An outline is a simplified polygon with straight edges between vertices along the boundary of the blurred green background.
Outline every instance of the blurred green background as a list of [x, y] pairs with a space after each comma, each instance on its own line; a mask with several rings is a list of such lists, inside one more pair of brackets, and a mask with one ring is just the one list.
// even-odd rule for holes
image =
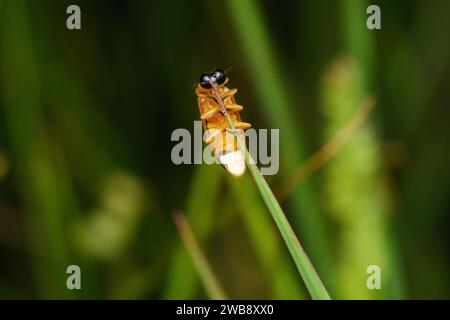
[[[450, 182], [449, 113], [450, 89], [450, 0], [417, 1], [250, 1], [102, 1], [0, 0], [0, 298], [38, 299], [57, 298], [192, 299], [209, 297], [170, 217], [175, 208], [185, 213], [201, 248], [228, 297], [236, 299], [309, 298], [296, 269], [248, 173], [239, 180], [231, 178], [220, 166], [171, 164], [172, 130], [185, 127], [193, 133], [193, 121], [199, 118], [193, 86], [203, 71], [234, 66], [229, 73], [230, 87], [238, 87], [237, 101], [245, 107], [242, 117], [256, 128], [280, 128], [280, 170], [278, 175], [266, 177], [272, 187], [290, 178], [293, 172], [352, 119], [365, 95], [376, 97], [377, 105], [333, 158], [319, 170], [296, 185], [282, 206], [333, 299], [371, 299], [450, 298], [449, 198]], [[82, 29], [71, 31], [66, 28], [66, 7], [72, 3], [81, 6]], [[381, 6], [382, 30], [366, 29], [366, 8], [370, 3]], [[82, 290], [66, 289], [66, 267], [73, 264], [81, 266]], [[368, 265], [381, 267], [381, 290], [369, 290], [366, 286]]]

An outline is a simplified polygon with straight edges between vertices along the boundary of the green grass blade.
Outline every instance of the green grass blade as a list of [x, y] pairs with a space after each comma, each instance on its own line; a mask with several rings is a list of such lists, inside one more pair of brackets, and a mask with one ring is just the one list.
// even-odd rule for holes
[[36, 293], [39, 298], [50, 299], [59, 299], [72, 297], [74, 293], [66, 288], [66, 269], [69, 264], [69, 248], [67, 236], [64, 228], [66, 219], [74, 210], [71, 204], [70, 188], [64, 163], [51, 145], [42, 103], [42, 95], [39, 80], [39, 75], [33, 43], [33, 28], [30, 24], [29, 11], [25, 1], [3, 1], [0, 22], [1, 58], [2, 80], [4, 84], [1, 97], [4, 107], [6, 127], [9, 136], [17, 181], [26, 214], [27, 231]]
[[291, 261], [285, 258], [288, 253], [284, 250], [283, 246], [263, 203], [261, 203], [259, 192], [254, 187], [251, 176], [243, 175], [240, 179], [236, 179], [225, 172], [227, 176], [226, 180], [230, 189], [236, 206], [239, 210], [262, 269], [271, 286], [271, 298], [278, 299], [304, 299], [307, 295], [303, 288], [297, 285], [300, 279], [294, 268]]
[[[272, 127], [279, 128], [282, 135], [280, 146], [282, 161], [286, 173], [294, 169], [307, 158], [307, 154], [303, 137], [296, 112], [299, 106], [293, 104], [287, 90], [288, 84], [283, 74], [276, 58], [275, 50], [269, 37], [269, 32], [258, 2], [251, 0], [228, 0], [227, 3], [231, 20], [241, 44], [244, 55], [249, 64], [250, 74], [256, 90], [261, 112]], [[331, 272], [331, 254], [325, 222], [318, 205], [317, 196], [311, 183], [308, 179], [297, 186], [288, 200], [288, 205], [292, 208], [295, 227], [303, 233], [303, 241], [317, 267], [325, 277], [324, 282], [329, 283]]]
[[173, 219], [175, 223], [184, 244], [193, 262], [204, 285], [206, 290], [211, 298], [217, 300], [223, 300], [227, 299], [223, 289], [213, 272], [203, 252], [202, 251], [186, 218], [181, 212], [175, 212], [173, 215]]
[[[389, 278], [383, 292], [386, 298], [400, 298], [404, 296], [404, 287], [401, 266], [398, 255], [395, 251], [396, 243], [395, 234], [390, 234], [390, 213], [392, 209], [385, 195], [378, 189], [372, 189], [366, 186], [369, 182], [380, 185], [389, 183], [383, 178], [382, 159], [373, 151], [381, 148], [377, 129], [369, 121], [354, 135], [353, 140], [333, 165], [327, 168], [327, 172], [331, 175], [337, 172], [342, 175], [346, 171], [345, 179], [349, 181], [355, 181], [354, 192], [348, 192], [356, 199], [365, 199], [362, 203], [370, 203], [365, 207], [361, 206], [354, 213], [351, 209], [341, 212], [345, 219], [347, 226], [342, 230], [356, 230], [360, 227], [359, 238], [355, 239], [354, 234], [345, 234], [352, 239], [353, 245], [343, 249], [347, 256], [341, 258], [338, 269], [342, 269], [345, 276], [341, 283], [347, 284], [349, 279], [354, 279], [355, 275], [350, 266], [354, 265], [355, 256], [362, 260], [366, 257], [366, 263], [360, 264], [365, 267], [378, 254], [381, 265], [386, 264], [385, 278]], [[351, 62], [347, 72], [347, 81], [342, 79], [335, 79], [337, 89], [330, 87], [324, 88], [324, 110], [328, 111], [325, 127], [338, 126], [343, 122], [338, 118], [351, 111], [368, 92], [377, 92], [377, 86], [375, 81], [377, 53], [375, 39], [376, 32], [364, 27], [367, 17], [365, 10], [371, 4], [367, 1], [344, 0], [340, 2], [341, 18], [341, 35], [344, 46], [344, 52], [350, 56]], [[358, 244], [367, 242], [365, 236], [370, 233], [373, 247], [361, 246], [358, 253], [350, 251], [358, 248]], [[337, 180], [341, 192], [348, 186]], [[372, 175], [375, 170], [381, 178]], [[373, 218], [381, 213], [382, 217]], [[342, 201], [338, 204], [342, 209]], [[341, 294], [343, 288], [341, 284], [340, 289]], [[346, 239], [343, 243], [349, 243]], [[349, 208], [353, 207], [352, 203]]]
[[254, 160], [246, 147], [245, 142], [238, 133], [227, 111], [216, 86], [212, 83], [212, 90], [231, 129], [235, 134], [239, 149], [244, 154], [246, 163], [252, 175], [260, 193], [276, 224], [284, 240], [312, 298], [317, 299], [326, 300], [331, 299], [329, 295], [313, 266], [297, 238], [282, 209], [271, 190], [269, 186], [261, 174]]
[[[210, 234], [213, 226], [215, 203], [216, 196], [220, 185], [221, 176], [219, 170], [213, 166], [196, 166], [189, 191], [185, 212], [193, 227], [196, 235], [200, 242]], [[175, 249], [168, 273], [167, 282], [162, 295], [164, 299], [195, 299], [199, 288], [198, 277], [193, 265], [185, 249], [181, 245]]]
[[241, 141], [239, 142], [240, 148], [245, 154], [246, 162], [264, 201], [272, 216], [275, 221], [280, 232], [289, 250], [310, 294], [313, 299], [330, 299], [329, 295], [322, 283], [318, 275], [292, 229], [282, 209], [264, 178], [263, 177], [250, 155]]

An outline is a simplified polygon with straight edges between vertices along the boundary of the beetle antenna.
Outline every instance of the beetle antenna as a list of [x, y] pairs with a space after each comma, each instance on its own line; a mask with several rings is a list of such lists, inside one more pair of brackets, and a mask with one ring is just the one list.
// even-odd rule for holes
[[238, 68], [247, 64], [247, 62], [243, 60], [237, 63], [238, 64], [231, 65], [226, 68], [224, 72], [226, 73], [224, 74], [229, 74], [233, 69]]

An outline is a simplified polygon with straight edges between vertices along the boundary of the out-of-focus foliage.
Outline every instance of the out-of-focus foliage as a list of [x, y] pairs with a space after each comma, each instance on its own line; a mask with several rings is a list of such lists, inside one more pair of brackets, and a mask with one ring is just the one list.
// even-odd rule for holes
[[[241, 180], [231, 179], [219, 165], [174, 165], [170, 160], [172, 130], [185, 127], [193, 134], [193, 121], [199, 117], [192, 85], [203, 71], [231, 66], [229, 86], [239, 88], [236, 98], [245, 108], [241, 116], [256, 128], [280, 128], [280, 170], [277, 176], [267, 178], [272, 186], [284, 180], [351, 119], [364, 97], [371, 94], [377, 101], [375, 108], [333, 159], [294, 189], [283, 206], [297, 234], [333, 298], [450, 298], [449, 198], [450, 182], [449, 113], [450, 89], [450, 2], [445, 0], [419, 1], [377, 1], [381, 8], [382, 30], [368, 30], [365, 23], [368, 1], [273, 1], [240, 0], [218, 1], [77, 1], [82, 13], [82, 30], [69, 31], [66, 27], [68, 1], [0, 0], [0, 298], [205, 298], [209, 297], [170, 217], [175, 208], [184, 212], [200, 245], [225, 293], [231, 298], [309, 298], [294, 265], [248, 173]], [[74, 263], [82, 269], [82, 290], [66, 289], [66, 268]], [[366, 286], [368, 264], [382, 267], [382, 290], [369, 290]]]

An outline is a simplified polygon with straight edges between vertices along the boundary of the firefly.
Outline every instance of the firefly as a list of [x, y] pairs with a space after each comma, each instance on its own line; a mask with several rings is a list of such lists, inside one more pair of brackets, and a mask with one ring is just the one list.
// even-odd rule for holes
[[[246, 167], [243, 153], [238, 148], [235, 134], [244, 137], [244, 130], [250, 128], [251, 124], [241, 121], [240, 113], [243, 109], [242, 105], [237, 105], [234, 97], [238, 89], [231, 89], [226, 86], [228, 79], [224, 72], [220, 69], [216, 69], [211, 72], [201, 74], [200, 81], [195, 90], [198, 100], [198, 104], [200, 115], [203, 125], [206, 134], [204, 140], [206, 144], [210, 144], [213, 150], [215, 156], [225, 169], [235, 177], [239, 177], [243, 175]], [[225, 116], [225, 112], [229, 115], [237, 132], [233, 132]]]

